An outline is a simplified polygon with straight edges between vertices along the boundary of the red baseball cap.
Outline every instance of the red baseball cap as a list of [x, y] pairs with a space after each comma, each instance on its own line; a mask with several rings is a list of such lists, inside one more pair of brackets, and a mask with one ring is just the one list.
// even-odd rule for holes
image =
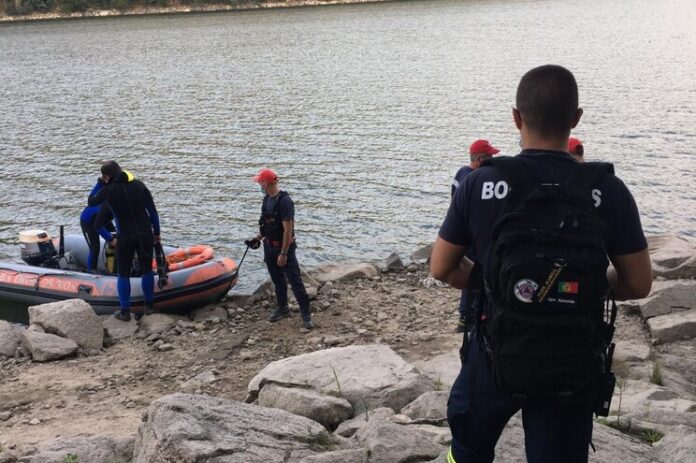
[[277, 174], [272, 170], [267, 168], [262, 168], [258, 173], [258, 174], [253, 177], [252, 180], [257, 183], [261, 182], [272, 183], [277, 182], [278, 178]]
[[577, 138], [573, 137], [570, 137], [568, 143], [568, 152], [572, 154], [581, 155], [582, 157], [583, 153], [583, 144], [581, 140]]
[[485, 154], [494, 155], [500, 152], [497, 148], [493, 147], [487, 140], [483, 139], [479, 139], [472, 143], [470, 147], [470, 154]]

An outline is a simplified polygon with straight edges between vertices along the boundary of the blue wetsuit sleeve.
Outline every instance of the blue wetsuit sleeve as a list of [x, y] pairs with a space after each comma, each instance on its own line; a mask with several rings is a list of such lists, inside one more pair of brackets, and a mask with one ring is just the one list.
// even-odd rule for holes
[[88, 198], [93, 196], [97, 194], [103, 187], [103, 183], [102, 185], [101, 181], [97, 181], [90, 193], [88, 197]]
[[102, 227], [98, 229], [99, 236], [100, 235], [105, 241], [110, 242], [113, 238], [112, 234], [104, 227]]
[[[102, 185], [99, 189], [95, 186], [93, 193], [89, 195], [88, 202], [88, 206], [96, 206], [102, 203], [106, 200], [107, 194], [111, 186], [106, 188]], [[97, 192], [94, 192], [96, 188]]]
[[154, 235], [160, 235], [160, 223], [158, 213], [155, 206], [151, 193], [145, 185], [144, 189], [145, 201], [145, 206], [151, 222]]

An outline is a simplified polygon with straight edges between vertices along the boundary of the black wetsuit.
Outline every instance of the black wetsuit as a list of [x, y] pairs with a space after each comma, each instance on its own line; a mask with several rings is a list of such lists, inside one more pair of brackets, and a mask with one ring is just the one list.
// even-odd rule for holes
[[129, 277], [134, 255], [137, 251], [141, 267], [142, 274], [150, 273], [153, 254], [154, 235], [160, 235], [159, 219], [151, 193], [143, 182], [134, 178], [126, 172], [122, 172], [118, 177], [96, 194], [89, 197], [88, 204], [92, 206], [104, 202], [108, 207], [101, 210], [95, 221], [95, 226], [99, 227], [106, 219], [109, 211], [114, 215], [118, 232], [117, 259], [119, 277]]

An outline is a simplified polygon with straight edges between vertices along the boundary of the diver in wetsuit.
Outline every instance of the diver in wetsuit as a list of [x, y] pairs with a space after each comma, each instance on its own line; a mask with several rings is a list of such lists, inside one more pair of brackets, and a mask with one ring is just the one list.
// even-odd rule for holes
[[102, 207], [94, 222], [95, 227], [101, 227], [106, 220], [109, 211], [114, 215], [118, 234], [118, 242], [116, 250], [118, 273], [117, 285], [121, 309], [114, 315], [118, 320], [130, 321], [130, 271], [136, 252], [141, 266], [141, 283], [145, 301], [144, 315], [154, 313], [153, 301], [154, 295], [154, 278], [152, 270], [153, 246], [160, 241], [160, 223], [151, 193], [142, 181], [135, 179], [131, 173], [122, 170], [116, 161], [108, 161], [101, 166], [102, 182], [106, 185], [88, 200], [89, 207], [104, 203], [106, 207]]

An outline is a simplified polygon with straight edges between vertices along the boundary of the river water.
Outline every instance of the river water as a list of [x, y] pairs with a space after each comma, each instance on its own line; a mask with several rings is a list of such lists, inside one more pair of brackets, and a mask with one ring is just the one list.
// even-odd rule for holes
[[[219, 254], [241, 257], [244, 239], [254, 234], [262, 195], [250, 178], [262, 165], [276, 169], [295, 201], [300, 263], [309, 266], [328, 261], [381, 259], [394, 250], [406, 256], [418, 246], [433, 240], [447, 207], [451, 177], [467, 159], [467, 147], [475, 138], [487, 138], [509, 155], [518, 152], [518, 138], [510, 113], [520, 75], [538, 64], [557, 63], [570, 68], [578, 78], [584, 115], [574, 134], [585, 142], [586, 159], [611, 161], [636, 197], [646, 232], [696, 236], [694, 178], [696, 163], [696, 13], [692, 0], [583, 1], [424, 1], [228, 13], [75, 20], [0, 25], [0, 260], [18, 257], [17, 232], [38, 226], [56, 234], [60, 224], [79, 234], [79, 216], [103, 160], [115, 159], [149, 185], [160, 213], [166, 244], [212, 244]], [[246, 256], [239, 291], [249, 291], [265, 277], [260, 250]]]

